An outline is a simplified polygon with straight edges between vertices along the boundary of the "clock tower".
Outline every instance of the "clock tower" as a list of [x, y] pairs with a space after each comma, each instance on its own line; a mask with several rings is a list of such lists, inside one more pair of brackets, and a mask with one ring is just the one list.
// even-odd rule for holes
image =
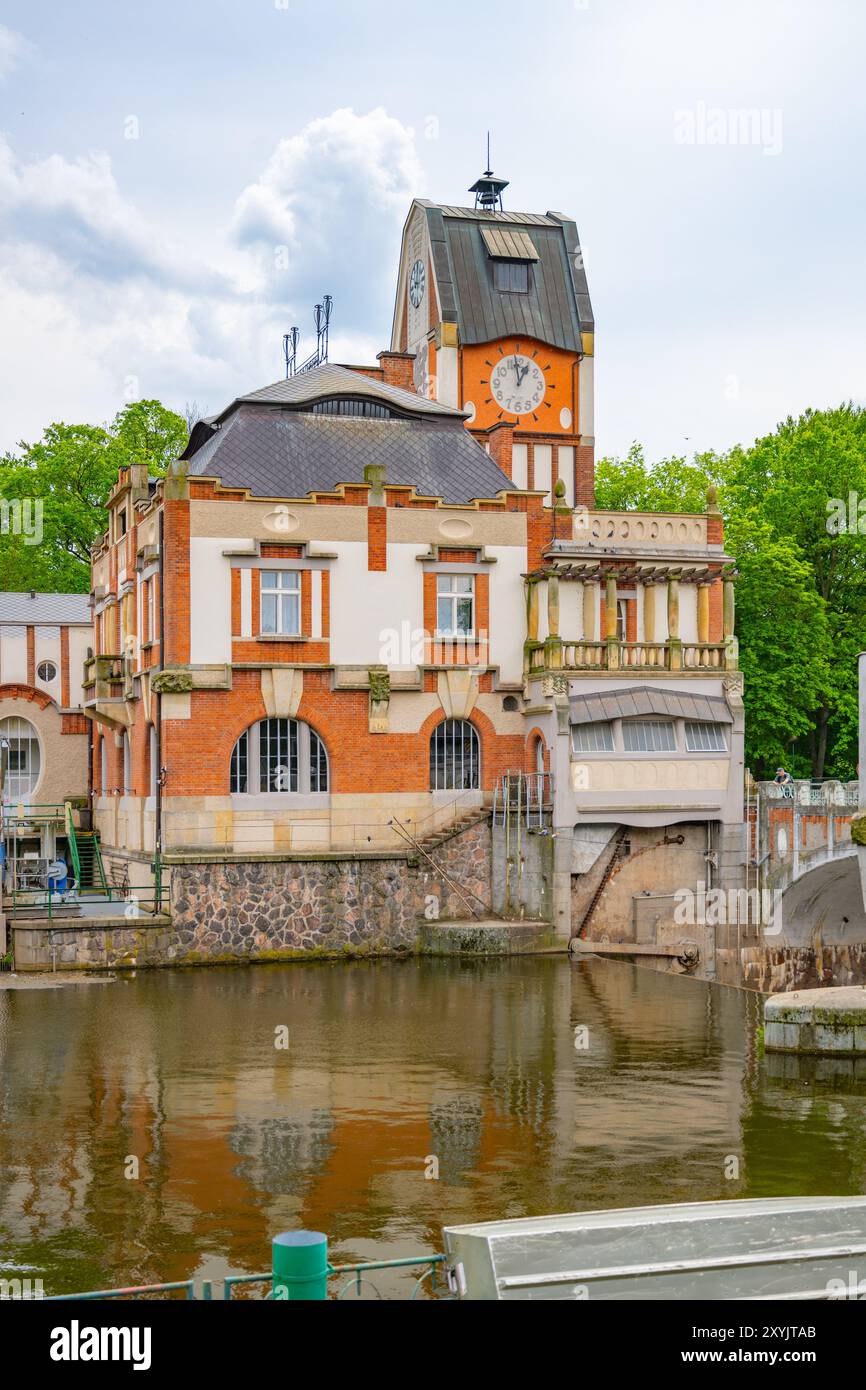
[[[475, 208], [442, 205], [415, 199], [404, 226], [391, 350], [414, 354], [415, 391], [465, 411], [467, 427], [502, 460], [517, 486], [546, 492], [552, 503], [553, 487], [561, 478], [569, 505], [593, 505], [594, 430], [593, 405], [594, 322], [576, 224], [562, 213], [516, 213], [502, 210], [502, 191], [508, 184], [487, 169], [473, 187]], [[501, 448], [502, 436], [508, 437], [510, 448]]]

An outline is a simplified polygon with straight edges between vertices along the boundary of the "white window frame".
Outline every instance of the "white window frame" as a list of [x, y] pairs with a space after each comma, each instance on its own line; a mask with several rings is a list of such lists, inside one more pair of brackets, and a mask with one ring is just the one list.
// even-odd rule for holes
[[[466, 641], [475, 639], [476, 609], [476, 587], [474, 574], [440, 573], [436, 575], [436, 639]], [[470, 605], [470, 628], [465, 631], [457, 629], [456, 623], [458, 604], [468, 600]], [[450, 624], [447, 629], [440, 624], [440, 605], [444, 602], [450, 606]], [[453, 586], [456, 580], [469, 581], [470, 587], [468, 591], [459, 591]]]
[[[6, 774], [3, 786], [3, 804], [29, 803], [40, 784], [44, 768], [42, 741], [34, 725], [22, 717], [13, 715], [5, 717], [0, 723], [0, 739], [5, 745], [3, 752], [5, 756]], [[21, 766], [22, 755], [24, 755], [25, 765]]]
[[[302, 613], [302, 593], [301, 570], [260, 570], [260, 634], [264, 636], [276, 636], [297, 637], [301, 636]], [[291, 600], [295, 600], [296, 625], [292, 627], [286, 626], [284, 622], [288, 605]], [[265, 620], [266, 600], [273, 600], [274, 626], [268, 627]], [[267, 588], [265, 580], [269, 581]]]
[[[649, 754], [654, 755], [676, 753], [678, 749], [676, 724], [673, 720], [650, 718], [622, 719], [621, 727], [623, 746], [623, 751], [628, 754]], [[636, 741], [643, 746], [629, 746], [629, 734], [633, 729], [641, 735]], [[669, 742], [662, 737], [662, 731], [669, 732]]]
[[609, 721], [594, 721], [589, 723], [576, 724], [572, 726], [572, 748], [574, 753], [583, 755], [589, 753], [614, 753], [613, 724]]
[[686, 750], [691, 753], [728, 753], [728, 748], [724, 725], [717, 722], [697, 721], [685, 720], [685, 742]]

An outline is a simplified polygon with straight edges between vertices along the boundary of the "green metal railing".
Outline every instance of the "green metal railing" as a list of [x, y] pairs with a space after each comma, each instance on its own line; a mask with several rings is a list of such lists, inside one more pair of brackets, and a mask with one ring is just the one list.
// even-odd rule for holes
[[[22, 912], [43, 909], [39, 916], [51, 921], [62, 920], [66, 922], [87, 921], [91, 923], [123, 917], [132, 920], [142, 917], [159, 915], [168, 900], [168, 889], [165, 884], [151, 890], [132, 888], [109, 888], [105, 894], [85, 890], [72, 898], [51, 888], [22, 889], [16, 888], [3, 895], [4, 907], [11, 918]], [[116, 913], [87, 914], [88, 903], [94, 901], [116, 905]]]
[[371, 1286], [378, 1297], [382, 1296], [368, 1275], [378, 1271], [395, 1271], [421, 1268], [421, 1274], [416, 1278], [410, 1300], [415, 1301], [428, 1279], [430, 1291], [446, 1301], [450, 1296], [446, 1283], [436, 1279], [445, 1263], [445, 1255], [421, 1255], [414, 1257], [340, 1265], [332, 1265], [327, 1257], [327, 1238], [319, 1232], [295, 1231], [276, 1236], [272, 1243], [272, 1268], [270, 1272], [226, 1276], [221, 1280], [206, 1279], [201, 1282], [201, 1296], [197, 1295], [193, 1279], [79, 1293], [47, 1296], [43, 1301], [89, 1301], [120, 1298], [133, 1299], [181, 1293], [186, 1301], [213, 1301], [215, 1284], [223, 1284], [223, 1301], [232, 1301], [234, 1289], [246, 1286], [270, 1284], [270, 1288], [262, 1297], [267, 1301], [322, 1301], [329, 1298], [328, 1283], [336, 1278], [344, 1281], [334, 1297], [341, 1301], [352, 1289], [359, 1297], [366, 1285]]

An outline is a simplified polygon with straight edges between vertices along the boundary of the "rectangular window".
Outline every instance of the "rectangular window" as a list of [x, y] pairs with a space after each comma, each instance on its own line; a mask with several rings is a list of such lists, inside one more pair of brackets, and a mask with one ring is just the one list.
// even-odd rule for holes
[[512, 293], [527, 293], [529, 288], [529, 266], [527, 262], [508, 260], [494, 261], [494, 285], [497, 290]]
[[716, 723], [686, 721], [685, 725], [687, 750], [691, 752], [727, 752], [727, 747], [723, 725]]
[[437, 578], [437, 636], [441, 638], [469, 638], [474, 636], [474, 617], [475, 581], [473, 575], [462, 575], [440, 574]]
[[674, 726], [671, 721], [642, 719], [640, 720], [624, 720], [622, 726], [624, 748], [626, 752], [639, 752], [652, 753], [676, 751], [676, 740]]
[[577, 725], [572, 727], [572, 741], [574, 751], [579, 753], [608, 752], [613, 751], [612, 727], [610, 722], [599, 722]]
[[297, 570], [288, 572], [261, 570], [261, 634], [296, 636], [301, 634], [301, 575]]

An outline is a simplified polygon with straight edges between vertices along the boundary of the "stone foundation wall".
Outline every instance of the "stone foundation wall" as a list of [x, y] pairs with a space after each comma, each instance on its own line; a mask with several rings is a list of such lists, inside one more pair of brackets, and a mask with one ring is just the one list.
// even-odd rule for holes
[[13, 925], [11, 930], [16, 970], [22, 972], [82, 969], [132, 969], [173, 964], [174, 937], [170, 925], [164, 921], [152, 924], [141, 918], [134, 924], [111, 924], [80, 921], [61, 928], [32, 925]]
[[[171, 908], [175, 963], [284, 958], [309, 954], [383, 954], [410, 951], [417, 948], [420, 919], [464, 918], [470, 914], [467, 905], [421, 856], [416, 864], [399, 858], [322, 858], [302, 861], [182, 864], [172, 868]], [[486, 820], [457, 835], [433, 852], [433, 858], [456, 884], [478, 896], [486, 908], [490, 903], [490, 828]]]
[[[810, 947], [755, 947], [742, 950], [742, 986], [768, 994], [828, 986], [859, 985], [866, 984], [866, 943]], [[731, 970], [722, 973], [723, 982], [728, 982], [728, 975], [736, 975], [736, 966], [732, 961]], [[739, 983], [734, 977], [730, 983]]]

